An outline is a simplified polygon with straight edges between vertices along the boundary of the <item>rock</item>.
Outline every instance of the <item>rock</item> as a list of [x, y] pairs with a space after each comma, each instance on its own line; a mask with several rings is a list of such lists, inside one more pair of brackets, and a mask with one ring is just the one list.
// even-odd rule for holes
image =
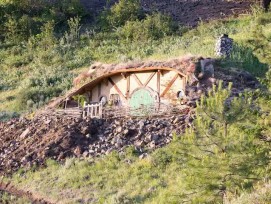
[[124, 142], [123, 141], [121, 138], [118, 138], [115, 144], [115, 145], [117, 148], [121, 148], [122, 147]]
[[119, 120], [115, 120], [115, 122], [114, 122], [117, 126], [121, 126], [121, 121]]
[[152, 134], [152, 141], [158, 142], [157, 141], [159, 140], [160, 136], [156, 134]]
[[25, 139], [28, 135], [30, 133], [30, 129], [28, 128], [19, 136], [21, 140], [22, 139]]
[[143, 147], [144, 146], [144, 142], [142, 140], [138, 140], [133, 144], [137, 147]]
[[82, 156], [85, 158], [89, 156], [89, 152], [87, 151], [85, 151]]
[[246, 71], [241, 71], [238, 76], [241, 80], [248, 81], [254, 81], [255, 79], [255, 77], [253, 75]]
[[172, 122], [175, 124], [177, 124], [180, 120], [181, 119], [177, 118]]
[[46, 120], [45, 123], [47, 125], [49, 125], [50, 124], [52, 120]]
[[119, 133], [121, 133], [123, 130], [124, 129], [120, 126], [116, 128], [116, 132]]
[[82, 153], [82, 150], [80, 146], [77, 146], [74, 151], [73, 153], [77, 156], [79, 157]]
[[85, 135], [89, 133], [89, 131], [88, 127], [84, 127], [81, 129], [81, 133]]
[[149, 143], [149, 147], [152, 149], [153, 149], [157, 146], [156, 145], [155, 141], [153, 141]]
[[152, 141], [152, 136], [153, 135], [149, 134], [144, 138], [144, 142], [148, 143]]
[[149, 155], [146, 153], [144, 153], [140, 155], [139, 158], [140, 159], [144, 159]]
[[[196, 106], [196, 101], [188, 101], [187, 104], [188, 106], [193, 107], [195, 108]], [[176, 123], [175, 122], [175, 124], [176, 124]]]
[[141, 120], [138, 124], [139, 125], [139, 129], [143, 129], [145, 125], [144, 121]]
[[128, 136], [130, 132], [130, 130], [129, 129], [125, 129], [123, 132], [124, 137], [125, 136]]

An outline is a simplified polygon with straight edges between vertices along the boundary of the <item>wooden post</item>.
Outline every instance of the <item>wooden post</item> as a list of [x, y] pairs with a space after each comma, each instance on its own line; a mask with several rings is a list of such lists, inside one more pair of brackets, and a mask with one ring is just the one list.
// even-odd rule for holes
[[126, 96], [127, 100], [130, 96], [130, 75], [128, 75], [126, 81], [127, 79], [127, 85]]
[[147, 80], [144, 84], [144, 86], [145, 88], [152, 79], [156, 73], [157, 72], [155, 72], [151, 73], [151, 74]]
[[126, 100], [126, 98], [123, 94], [118, 87], [110, 77], [108, 79], [110, 83], [114, 86], [115, 89], [121, 97], [125, 100]]
[[175, 76], [169, 83], [163, 92], [163, 93], [159, 96], [164, 97], [166, 93], [167, 93], [174, 83], [179, 76], [178, 72]]
[[159, 97], [160, 95], [160, 84], [161, 72], [162, 71], [158, 70], [157, 75], [157, 90]]
[[83, 109], [83, 117], [84, 119], [87, 115], [87, 114], [85, 109], [87, 104], [88, 103], [84, 102]]
[[99, 105], [99, 118], [102, 118], [102, 110], [103, 106], [101, 102]]
[[93, 105], [91, 105], [90, 108], [91, 112], [90, 113], [90, 117], [93, 118]]
[[65, 104], [64, 109], [68, 108], [67, 107], [68, 98], [65, 99]]
[[100, 98], [101, 94], [101, 89], [102, 85], [103, 84], [99, 83], [98, 88], [98, 98]]
[[132, 75], [140, 87], [143, 87], [143, 85], [139, 78], [138, 78], [136, 74], [132, 74]]

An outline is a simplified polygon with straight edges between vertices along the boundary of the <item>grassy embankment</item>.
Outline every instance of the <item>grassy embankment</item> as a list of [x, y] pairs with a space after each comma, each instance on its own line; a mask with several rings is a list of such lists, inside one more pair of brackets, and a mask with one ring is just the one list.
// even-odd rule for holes
[[0, 191], [0, 200], [2, 204], [8, 204], [12, 203], [16, 204], [14, 203], [19, 204], [30, 204], [30, 201], [24, 198], [19, 198], [9, 194]]
[[[233, 203], [252, 203], [267, 204], [271, 198], [267, 189], [270, 184], [268, 182], [271, 176], [270, 161], [270, 143], [265, 139], [270, 138], [271, 124], [271, 105], [270, 100], [260, 92], [254, 94], [250, 93], [238, 98], [231, 103], [231, 109], [226, 109], [225, 102], [229, 95], [229, 91], [221, 88], [211, 93], [211, 97], [202, 100], [197, 109], [197, 118], [194, 124], [194, 129], [190, 129], [183, 135], [174, 137], [174, 141], [167, 146], [150, 153], [146, 159], [139, 159], [138, 154], [132, 147], [128, 148], [124, 154], [113, 153], [99, 159], [87, 159], [81, 160], [74, 158], [68, 159], [63, 165], [51, 160], [47, 161], [47, 167], [17, 172], [10, 178], [6, 178], [20, 188], [26, 189], [59, 203], [186, 203], [220, 203], [224, 202]], [[255, 185], [257, 189], [249, 195]]]
[[[189, 130], [181, 137], [176, 136], [171, 144], [150, 154], [147, 158], [140, 160], [136, 152], [129, 147], [124, 155], [112, 154], [94, 161], [92, 159], [88, 160], [69, 159], [63, 164], [58, 164], [53, 161], [48, 161], [48, 167], [27, 171], [21, 170], [8, 179], [18, 186], [62, 203], [79, 203], [83, 201], [91, 203], [220, 203], [255, 203], [268, 204], [271, 198], [268, 190], [270, 175], [270, 143], [266, 140], [271, 137], [271, 122], [270, 113], [271, 109], [270, 94], [263, 89], [243, 96], [232, 102], [231, 109], [227, 109], [224, 103], [230, 93], [226, 90], [220, 90], [212, 93], [210, 98], [203, 101], [197, 109], [197, 117], [194, 130]], [[235, 49], [229, 61], [221, 61], [222, 66], [242, 68], [249, 71], [263, 79], [268, 65], [261, 64], [259, 61], [270, 63], [269, 59], [265, 52], [270, 51], [270, 47], [260, 44], [266, 40], [270, 42], [271, 31], [270, 22], [270, 14], [253, 13], [255, 15], [204, 24], [195, 29], [187, 31], [181, 36], [168, 36], [156, 41], [151, 40], [142, 44], [138, 42], [121, 42], [111, 39], [105, 39], [100, 42], [98, 47], [92, 47], [93, 39], [88, 39], [81, 54], [92, 56], [91, 60], [98, 60], [107, 62], [118, 61], [125, 59], [165, 59], [189, 53], [207, 56], [213, 56], [213, 50], [216, 37], [222, 33], [228, 33], [235, 41]], [[268, 73], [264, 84], [270, 87], [270, 79]], [[257, 25], [263, 29], [262, 33]], [[213, 117], [219, 119], [213, 121]], [[208, 110], [208, 115], [204, 113]]]
[[[218, 203], [226, 202], [237, 203], [246, 203], [251, 198], [260, 203], [268, 203], [271, 194], [265, 193], [270, 177], [270, 144], [264, 140], [270, 137], [271, 126], [270, 121], [270, 95], [264, 89], [239, 98], [233, 102], [231, 111], [227, 109], [224, 102], [230, 93], [224, 89], [214, 93], [218, 97], [211, 97], [202, 103], [197, 110], [198, 115], [194, 130], [190, 130], [180, 138], [176, 136], [173, 142], [168, 146], [151, 153], [146, 159], [139, 160], [136, 152], [129, 148], [124, 155], [112, 154], [95, 161], [72, 159], [67, 160], [64, 164], [58, 164], [49, 160], [47, 168], [28, 170], [21, 170], [10, 178], [5, 178], [11, 181], [19, 187], [60, 202], [67, 203], [93, 202], [102, 203]], [[182, 28], [177, 31], [166, 33], [162, 36], [158, 36], [154, 33], [142, 35], [144, 39], [126, 34], [133, 33], [133, 29], [140, 29], [141, 25], [150, 25], [149, 19], [144, 22], [135, 20], [133, 25], [126, 23], [113, 32], [104, 31], [79, 34], [78, 30], [79, 26], [75, 18], [69, 21], [69, 27], [63, 37], [55, 37], [51, 23], [44, 23], [42, 32], [20, 43], [12, 43], [5, 41], [1, 46], [0, 54], [1, 58], [0, 104], [0, 111], [20, 112], [27, 110], [33, 110], [41, 106], [52, 97], [62, 93], [71, 87], [71, 80], [76, 73], [88, 66], [94, 61], [113, 62], [124, 61], [136, 59], [166, 59], [183, 55], [188, 53], [213, 57], [215, 40], [221, 33], [228, 33], [235, 41], [235, 49], [230, 59], [221, 61], [221, 66], [242, 68], [264, 79], [268, 66], [260, 62], [271, 64], [270, 57], [270, 48], [271, 26], [270, 14], [265, 14], [255, 11], [251, 16], [212, 22], [208, 24], [203, 23], [197, 28], [190, 30]], [[213, 120], [203, 113], [206, 109], [215, 117], [225, 120]], [[270, 73], [262, 83], [270, 87]], [[157, 17], [159, 23], [168, 22]], [[165, 24], [160, 31], [171, 26]], [[257, 186], [255, 191], [250, 194], [253, 190], [253, 186]], [[9, 117], [10, 113], [6, 113], [4, 117]], [[226, 126], [228, 135], [224, 135]]]
[[[85, 69], [95, 61], [108, 62], [120, 62], [132, 60], [165, 59], [177, 57], [190, 53], [210, 57], [214, 57], [214, 46], [216, 38], [223, 33], [228, 33], [235, 41], [235, 50], [227, 66], [242, 67], [258, 76], [263, 75], [267, 67], [259, 62], [252, 52], [253, 47], [248, 42], [253, 36], [252, 31], [260, 14], [256, 9], [253, 16], [247, 16], [237, 19], [229, 19], [225, 21], [216, 21], [207, 25], [203, 24], [192, 30], [174, 25], [168, 18], [157, 14], [148, 15], [143, 17], [135, 4], [130, 8], [138, 12], [132, 12], [134, 19], [126, 19], [125, 13], [128, 8], [124, 7], [105, 12], [100, 19], [99, 23], [94, 23], [82, 33], [78, 17], [67, 18], [72, 14], [67, 11], [62, 14], [66, 18], [55, 16], [56, 11], [50, 14], [51, 8], [45, 9], [46, 15], [33, 16], [30, 20], [43, 19], [37, 22], [37, 26], [30, 29], [37, 30], [35, 34], [23, 35], [20, 31], [21, 27], [17, 28], [14, 24], [14, 19], [5, 19], [6, 32], [0, 47], [0, 57], [1, 61], [0, 68], [0, 118], [4, 119], [29, 111], [33, 111], [47, 103], [50, 99], [64, 93], [71, 88], [73, 78], [81, 71]], [[268, 20], [262, 20], [264, 36], [270, 36], [271, 31]], [[24, 19], [26, 14], [20, 10], [23, 14], [17, 18]], [[127, 14], [132, 15], [129, 9]], [[119, 17], [119, 11], [123, 16]], [[24, 22], [23, 20], [17, 22]]]

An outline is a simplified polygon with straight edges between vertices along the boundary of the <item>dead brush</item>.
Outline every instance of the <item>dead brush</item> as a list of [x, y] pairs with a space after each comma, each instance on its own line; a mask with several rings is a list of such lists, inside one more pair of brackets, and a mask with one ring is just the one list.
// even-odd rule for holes
[[99, 76], [101, 76], [107, 73], [113, 72], [118, 70], [136, 68], [141, 69], [139, 68], [156, 67], [167, 67], [174, 68], [182, 72], [188, 76], [188, 77], [193, 76], [196, 70], [196, 64], [201, 58], [202, 57], [191, 55], [187, 55], [179, 58], [173, 59], [171, 59], [167, 61], [145, 61], [147, 62], [131, 61], [126, 63], [112, 64], [103, 64], [99, 62], [97, 62], [90, 66], [88, 71], [83, 72], [73, 80], [74, 87], [75, 86], [77, 86], [84, 83], [84, 82], [89, 81], [86, 79], [90, 78], [90, 80], [94, 79]]

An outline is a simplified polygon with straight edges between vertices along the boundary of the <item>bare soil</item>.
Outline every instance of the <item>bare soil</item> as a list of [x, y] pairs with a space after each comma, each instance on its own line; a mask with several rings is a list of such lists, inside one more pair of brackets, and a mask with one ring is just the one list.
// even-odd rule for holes
[[[19, 198], [23, 198], [28, 200], [31, 201], [32, 204], [52, 204], [52, 202], [51, 202], [39, 197], [38, 195], [35, 195], [28, 191], [25, 191], [21, 189], [19, 189], [14, 186], [10, 183], [5, 183], [1, 181], [0, 182], [0, 192], [5, 192], [13, 196], [15, 196]], [[0, 201], [1, 203], [1, 199]]]
[[[142, 7], [146, 10], [153, 11], [159, 11], [165, 14], [172, 16], [175, 21], [183, 25], [190, 26], [196, 26], [199, 22], [204, 21], [209, 21], [213, 19], [222, 19], [231, 16], [236, 16], [247, 13], [251, 10], [251, 6], [259, 1], [247, 0], [185, 0], [141, 0]], [[115, 0], [111, 0], [107, 5], [107, 0], [80, 0], [86, 9], [88, 11], [93, 14], [100, 14], [103, 9], [109, 7], [119, 1]]]

